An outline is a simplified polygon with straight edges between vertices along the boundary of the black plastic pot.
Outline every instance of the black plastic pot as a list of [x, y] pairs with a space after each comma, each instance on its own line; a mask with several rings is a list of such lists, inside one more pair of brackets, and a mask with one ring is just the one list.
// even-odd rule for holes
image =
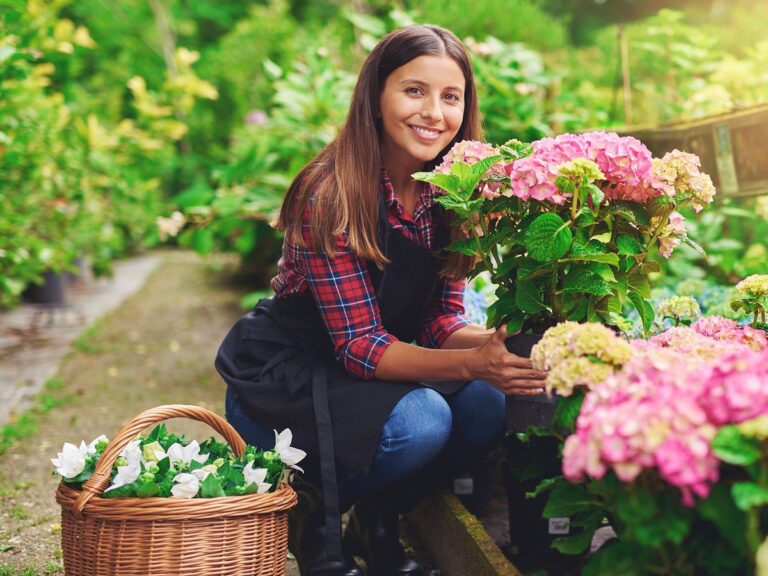
[[[502, 468], [502, 477], [507, 496], [510, 534], [510, 549], [515, 563], [522, 569], [544, 569], [559, 576], [578, 574], [581, 558], [561, 554], [550, 546], [555, 538], [571, 534], [570, 519], [566, 517], [549, 519], [543, 518], [543, 510], [546, 503], [546, 494], [533, 499], [526, 498], [526, 494], [533, 491], [542, 478], [561, 474], [557, 439], [547, 437], [532, 437], [529, 443], [524, 443], [517, 438], [516, 433], [523, 433], [533, 426], [551, 426], [555, 411], [557, 399], [543, 394], [535, 396], [507, 396], [507, 426], [509, 433], [506, 441], [507, 455]], [[506, 344], [509, 351], [521, 357], [530, 357], [531, 349], [541, 338], [542, 334], [520, 334], [507, 339]], [[535, 474], [530, 473], [534, 468], [539, 471]]]
[[494, 451], [468, 471], [458, 473], [453, 476], [452, 488], [454, 493], [464, 505], [468, 511], [478, 517], [486, 514], [489, 510], [498, 475], [499, 462], [497, 457], [498, 451]]
[[56, 273], [52, 271], [48, 271], [43, 274], [43, 280], [41, 284], [33, 284], [28, 287], [23, 294], [23, 298], [27, 301], [34, 304], [59, 305], [63, 305], [66, 300], [66, 288], [67, 284], [64, 274]]

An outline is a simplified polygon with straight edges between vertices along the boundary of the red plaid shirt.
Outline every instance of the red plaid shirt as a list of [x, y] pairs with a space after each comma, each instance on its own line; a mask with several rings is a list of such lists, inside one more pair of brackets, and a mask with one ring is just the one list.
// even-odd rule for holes
[[[282, 256], [278, 263], [278, 273], [272, 280], [272, 286], [278, 298], [311, 290], [333, 342], [337, 358], [351, 374], [367, 379], [373, 379], [377, 365], [386, 348], [398, 339], [384, 329], [365, 261], [355, 256], [347, 246], [346, 234], [339, 238], [336, 244], [336, 256], [332, 259], [311, 249], [308, 209], [303, 216], [302, 229], [305, 248], [284, 240]], [[440, 277], [417, 340], [418, 345], [438, 349], [448, 337], [469, 322], [464, 316], [463, 294], [465, 282]], [[413, 215], [407, 213], [397, 198], [389, 178], [384, 174], [382, 178], [382, 192], [385, 196], [390, 224], [410, 239], [428, 248], [432, 247], [434, 231], [431, 207], [434, 203], [435, 191], [430, 187], [423, 187]]]

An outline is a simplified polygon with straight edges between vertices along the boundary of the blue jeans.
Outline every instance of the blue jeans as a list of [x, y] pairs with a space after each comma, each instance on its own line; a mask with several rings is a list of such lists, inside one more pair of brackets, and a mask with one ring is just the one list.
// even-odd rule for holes
[[[426, 473], [428, 465], [440, 477], [433, 480], [447, 480], [451, 471], [461, 471], [481, 460], [502, 437], [505, 430], [505, 395], [484, 381], [476, 380], [470, 382], [456, 393], [445, 397], [430, 388], [421, 388], [410, 392], [401, 399], [390, 414], [383, 427], [381, 438], [368, 474], [337, 464], [337, 476], [341, 508], [346, 509], [355, 503], [373, 496], [421, 471]], [[247, 443], [266, 449], [274, 448], [274, 432], [252, 420], [246, 415], [230, 387], [226, 396], [226, 418]]]

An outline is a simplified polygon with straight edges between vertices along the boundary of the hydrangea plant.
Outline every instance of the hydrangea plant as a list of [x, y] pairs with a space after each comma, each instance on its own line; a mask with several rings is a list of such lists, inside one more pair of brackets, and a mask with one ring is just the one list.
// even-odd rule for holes
[[563, 324], [549, 330], [531, 356], [542, 365], [565, 362], [584, 356], [595, 364], [611, 363], [607, 378], [598, 382], [576, 375], [577, 389], [568, 383], [566, 389], [588, 390], [563, 449], [563, 477], [549, 479], [539, 485], [537, 493], [548, 492], [545, 517], [569, 516], [573, 532], [554, 541], [554, 546], [565, 553], [579, 554], [588, 549], [593, 534], [607, 517], [618, 538], [591, 555], [581, 573], [587, 576], [610, 574], [752, 574], [758, 552], [768, 533], [765, 522], [768, 514], [768, 343], [765, 332], [722, 317], [702, 317], [690, 326], [675, 326], [651, 338], [622, 342], [628, 349], [617, 348], [610, 331], [600, 335], [591, 325]]
[[527, 144], [512, 140], [500, 147], [478, 142], [458, 142], [433, 172], [416, 173], [413, 178], [431, 183], [445, 192], [436, 200], [455, 215], [467, 237], [450, 248], [478, 258], [475, 274], [488, 270], [497, 289], [498, 299], [488, 311], [488, 325], [507, 324], [510, 332], [525, 328], [535, 332], [564, 320], [585, 321], [623, 326], [622, 310], [629, 305], [637, 309], [646, 330], [653, 324], [654, 312], [647, 300], [650, 296], [649, 274], [660, 269], [651, 254], [656, 250], [666, 258], [681, 241], [696, 246], [686, 235], [685, 222], [678, 210], [689, 204], [698, 212], [711, 202], [716, 192], [710, 177], [700, 171], [698, 157], [676, 150], [656, 159], [639, 140], [601, 131], [577, 135], [565, 134]]

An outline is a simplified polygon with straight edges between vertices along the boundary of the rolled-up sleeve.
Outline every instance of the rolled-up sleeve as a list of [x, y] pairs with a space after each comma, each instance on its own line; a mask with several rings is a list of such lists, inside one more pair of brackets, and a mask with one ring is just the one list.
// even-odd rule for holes
[[[365, 263], [351, 252], [346, 245], [346, 237], [342, 236], [337, 239], [334, 259], [325, 253], [319, 253], [308, 247], [299, 247], [299, 255], [303, 262], [307, 281], [332, 340], [337, 359], [350, 374], [366, 379], [373, 379], [378, 363], [388, 346], [398, 339], [384, 329], [375, 295]], [[310, 240], [306, 234], [304, 240]], [[305, 241], [306, 246], [311, 244]]]
[[471, 323], [464, 315], [465, 311], [463, 301], [464, 290], [466, 282], [462, 280], [456, 280], [440, 277], [433, 297], [424, 319], [417, 342], [422, 346], [432, 348], [440, 348], [447, 339], [451, 335], [461, 328]]

